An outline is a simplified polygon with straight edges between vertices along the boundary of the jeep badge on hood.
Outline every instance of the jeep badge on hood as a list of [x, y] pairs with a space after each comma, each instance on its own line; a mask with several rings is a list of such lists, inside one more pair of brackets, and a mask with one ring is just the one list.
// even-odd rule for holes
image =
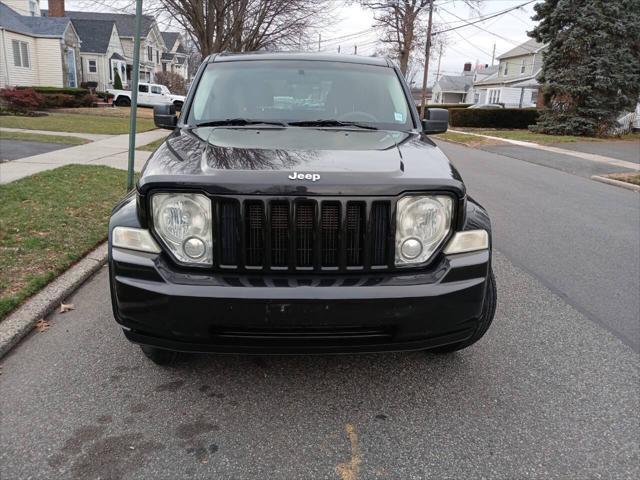
[[306, 174], [294, 172], [292, 174], [287, 177], [291, 180], [310, 180], [313, 182], [320, 180], [320, 175], [318, 174]]

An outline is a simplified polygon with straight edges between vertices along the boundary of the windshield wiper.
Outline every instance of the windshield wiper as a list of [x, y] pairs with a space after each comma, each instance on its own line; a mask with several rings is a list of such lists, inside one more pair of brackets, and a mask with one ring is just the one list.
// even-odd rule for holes
[[199, 123], [194, 126], [197, 127], [204, 127], [227, 126], [237, 126], [260, 125], [274, 125], [284, 127], [288, 125], [283, 122], [263, 120], [240, 118], [230, 118], [230, 119], [210, 121]]
[[287, 123], [291, 126], [310, 127], [314, 126], [327, 127], [342, 127], [340, 126], [354, 127], [371, 130], [378, 130], [378, 128], [374, 126], [361, 123], [357, 122], [347, 121], [342, 121], [330, 119], [324, 119], [326, 120], [302, 121], [297, 121]]

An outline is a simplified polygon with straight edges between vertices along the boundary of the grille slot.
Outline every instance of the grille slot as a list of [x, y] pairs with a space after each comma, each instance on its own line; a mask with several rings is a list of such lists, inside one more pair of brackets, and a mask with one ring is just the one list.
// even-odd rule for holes
[[350, 269], [391, 268], [394, 229], [391, 223], [391, 202], [386, 200], [367, 201], [337, 198], [317, 199], [308, 198], [272, 199], [252, 196], [241, 199], [222, 197], [216, 199], [217, 223], [214, 227], [214, 241], [216, 245], [216, 265], [222, 269], [265, 270], [346, 271]]
[[221, 248], [220, 249], [220, 263], [223, 265], [237, 265], [238, 261], [239, 243], [239, 234], [238, 230], [239, 224], [239, 206], [237, 201], [223, 201], [220, 206], [220, 215], [219, 232]]
[[296, 266], [301, 267], [313, 267], [314, 228], [315, 204], [308, 202], [296, 204], [295, 219], [296, 251]]
[[264, 206], [262, 202], [250, 202], [246, 204], [245, 221], [246, 265], [255, 267], [264, 265], [264, 231], [265, 227]]
[[371, 225], [371, 265], [376, 266], [386, 265], [388, 260], [389, 230], [390, 207], [388, 202], [374, 202], [372, 206], [370, 223]]
[[346, 217], [346, 261], [348, 266], [362, 266], [363, 263], [364, 227], [365, 220], [364, 215], [364, 204], [351, 202], [347, 204]]
[[289, 249], [289, 206], [287, 203], [275, 202], [271, 204], [271, 216], [270, 220], [271, 232], [271, 265], [277, 267], [285, 267], [288, 265]]
[[340, 215], [340, 205], [336, 203], [323, 202], [322, 206], [320, 230], [321, 228], [321, 265], [327, 267], [334, 267], [338, 266]]

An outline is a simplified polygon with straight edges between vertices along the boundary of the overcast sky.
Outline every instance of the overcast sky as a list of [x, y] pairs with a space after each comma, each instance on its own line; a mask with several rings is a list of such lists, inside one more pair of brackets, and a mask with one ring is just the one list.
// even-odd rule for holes
[[[525, 33], [535, 25], [531, 18], [533, 11], [533, 2], [522, 8], [471, 26], [467, 26], [447, 33], [442, 57], [440, 73], [454, 75], [460, 73], [465, 62], [491, 64], [492, 51], [495, 43], [496, 56], [529, 39]], [[333, 26], [319, 32], [322, 39], [320, 46], [323, 51], [337, 52], [339, 46], [342, 53], [354, 53], [354, 45], [358, 45], [358, 54], [367, 55], [373, 54], [379, 46], [377, 41], [378, 35], [372, 27], [374, 21], [372, 12], [361, 7], [355, 2], [345, 6], [343, 1], [337, 0], [336, 21]], [[464, 20], [470, 21], [523, 4], [528, 0], [480, 0], [479, 10], [472, 10], [460, 0], [434, 0], [438, 7], [433, 19], [440, 28], [448, 28], [464, 25]], [[78, 8], [86, 9], [87, 0], [66, 0], [67, 9]], [[439, 51], [432, 52], [434, 60], [431, 64], [430, 84], [435, 77], [437, 66], [437, 58]], [[41, 0], [42, 9], [47, 7], [47, 0]], [[316, 40], [310, 48], [316, 51], [318, 46]], [[105, 0], [97, 3], [108, 4], [116, 3]], [[104, 12], [108, 8], [99, 8]], [[421, 76], [417, 80], [421, 83]]]

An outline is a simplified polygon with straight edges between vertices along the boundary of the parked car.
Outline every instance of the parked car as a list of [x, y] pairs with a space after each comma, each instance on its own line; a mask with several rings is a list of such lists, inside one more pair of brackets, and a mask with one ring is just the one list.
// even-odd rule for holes
[[422, 123], [402, 74], [392, 63], [380, 58], [319, 54], [263, 53], [211, 55], [201, 65], [179, 120], [172, 104], [154, 108], [155, 125], [173, 131], [147, 162], [135, 189], [113, 211], [109, 226], [109, 269], [113, 312], [127, 339], [141, 345], [143, 353], [159, 365], [173, 361], [177, 352], [322, 353], [411, 350], [456, 351], [477, 342], [490, 327], [496, 307], [496, 286], [491, 267], [491, 226], [486, 210], [467, 193], [462, 177], [428, 135], [447, 131], [448, 111], [431, 108]]
[[[174, 105], [180, 111], [185, 100], [185, 96], [171, 94], [169, 90], [166, 86], [157, 84], [145, 83], [141, 82], [138, 86], [138, 105], [143, 106], [153, 107], [157, 105]], [[106, 91], [114, 95], [114, 104], [117, 106], [131, 106], [131, 90], [122, 90], [110, 89]]]
[[475, 104], [468, 107], [470, 109], [501, 109], [505, 107], [501, 104]]

